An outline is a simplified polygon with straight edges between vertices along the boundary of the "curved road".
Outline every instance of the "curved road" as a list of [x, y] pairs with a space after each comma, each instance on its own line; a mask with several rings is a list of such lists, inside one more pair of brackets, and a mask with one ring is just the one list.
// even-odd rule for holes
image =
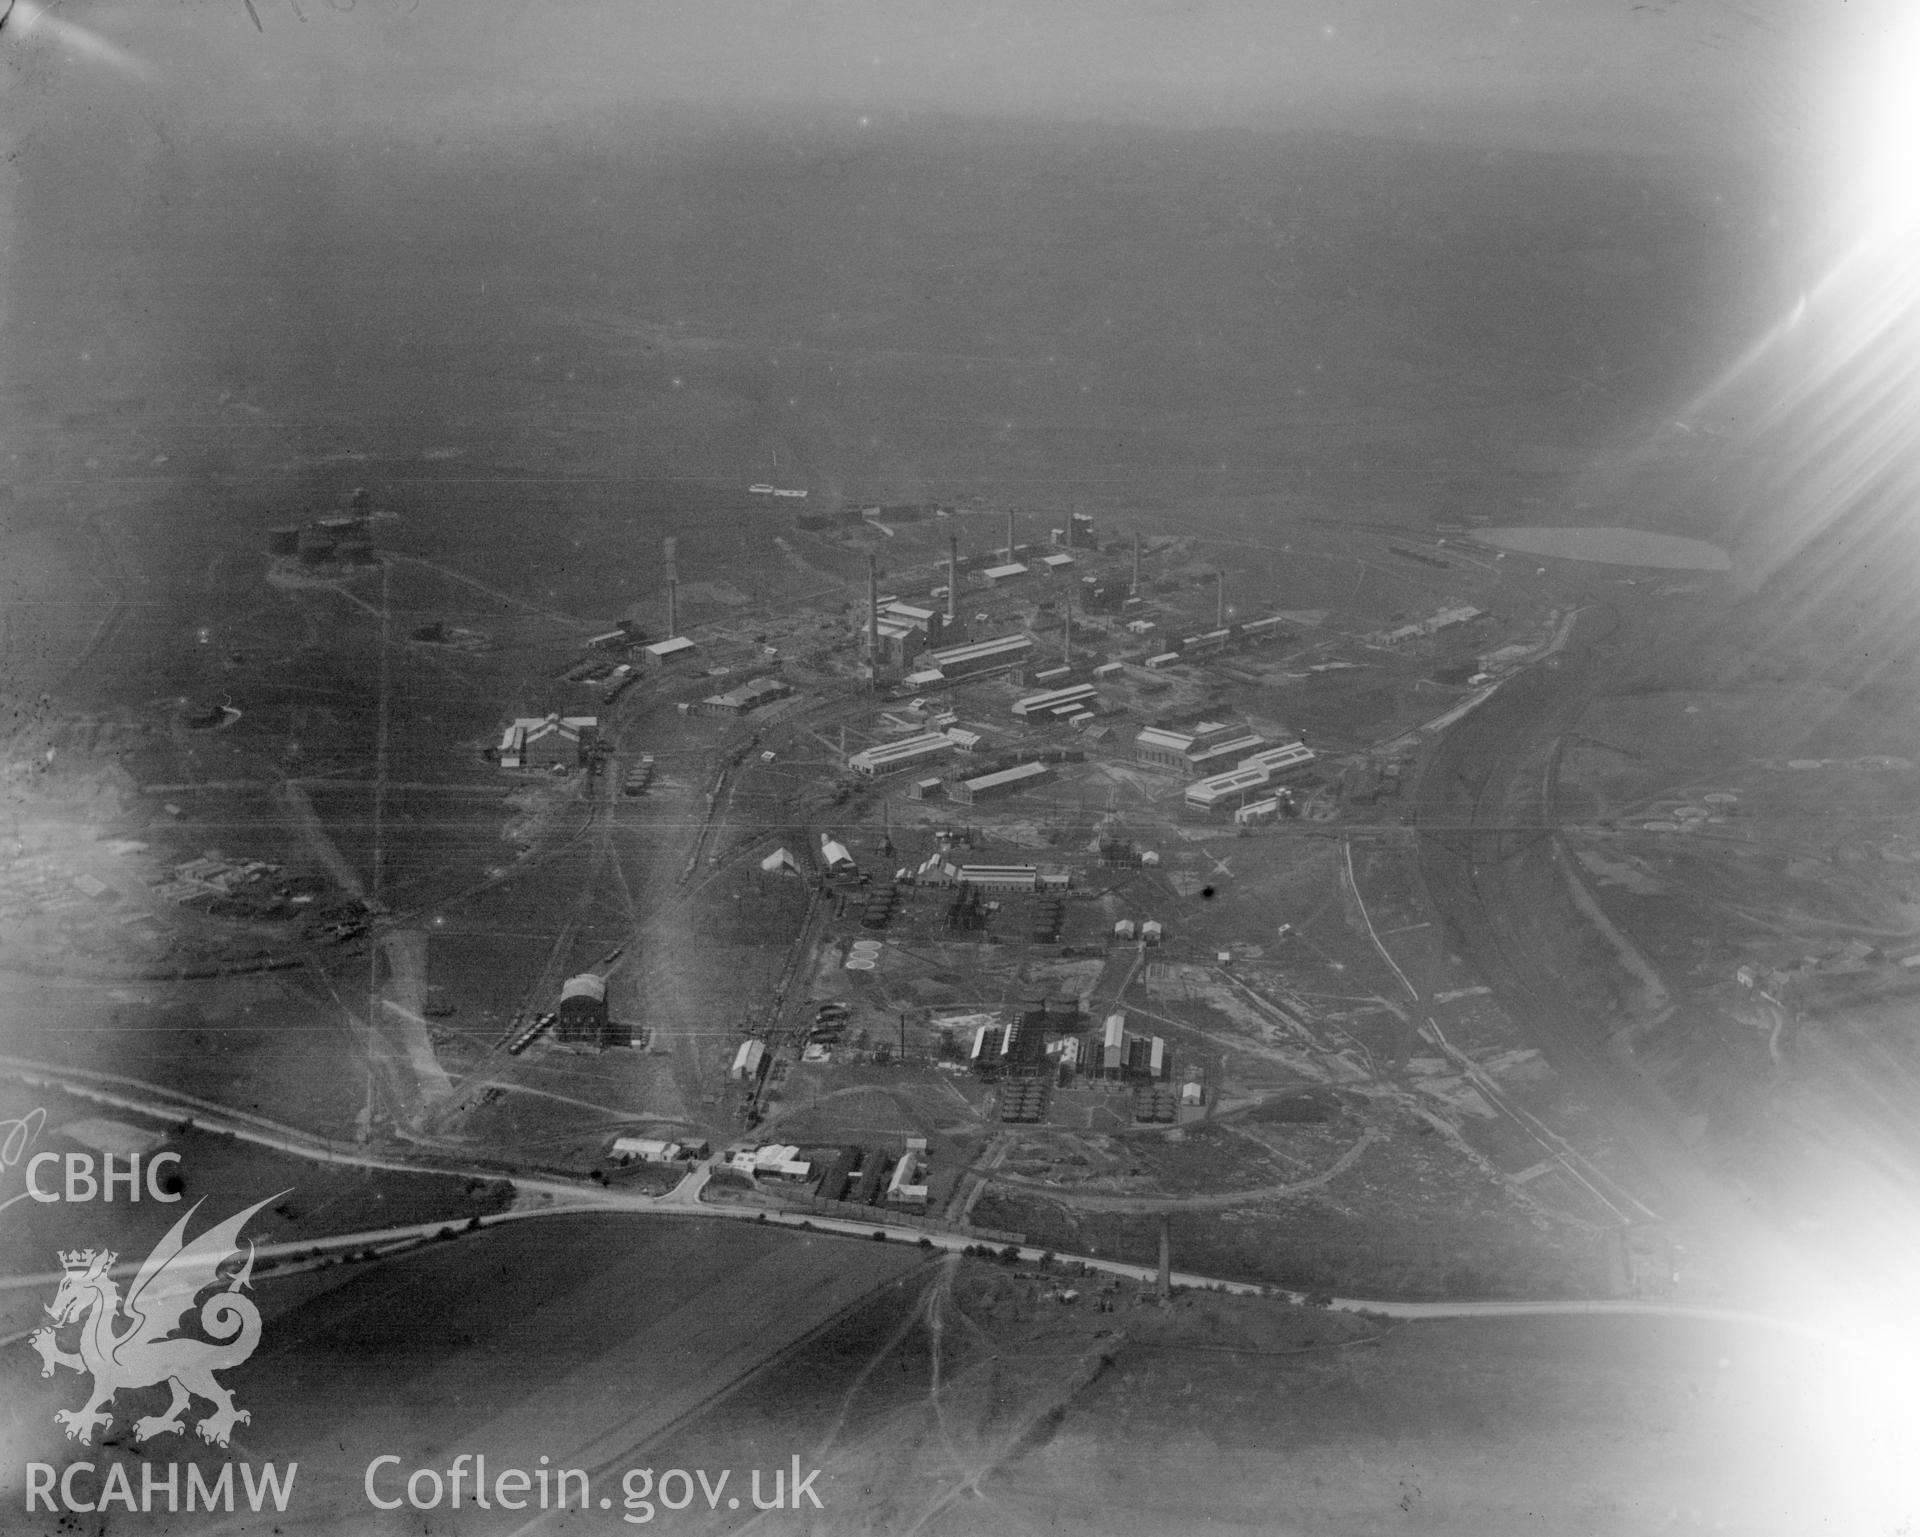
[[[701, 1200], [712, 1164], [695, 1167], [674, 1190], [657, 1197], [555, 1179], [511, 1177], [517, 1192], [543, 1203], [485, 1216], [430, 1221], [259, 1246], [261, 1260], [322, 1261], [326, 1255], [366, 1249], [393, 1251], [504, 1223], [586, 1213], [742, 1221], [831, 1233], [871, 1241], [876, 1231], [896, 1242], [959, 1253], [980, 1246], [976, 1237], [889, 1224], [881, 1208], [870, 1221]], [[138, 1082], [0, 1057], [0, 1076], [172, 1123], [187, 1109], [199, 1127], [295, 1156], [380, 1171], [501, 1177], [497, 1170], [463, 1166], [451, 1158], [384, 1156], [249, 1117], [208, 1111], [203, 1100], [189, 1105]], [[1608, 1299], [1557, 1299], [1420, 1302], [1351, 1297], [1322, 1300], [1334, 1309], [1408, 1320], [1475, 1317], [1632, 1316], [1739, 1323], [1846, 1344], [1846, 1339], [1785, 1315], [1715, 1306]], [[1020, 1262], [1070, 1264], [1128, 1280], [1151, 1283], [1159, 1276], [1156, 1267], [1092, 1256], [1015, 1245]], [[1172, 1285], [1246, 1296], [1271, 1296], [1304, 1305], [1310, 1294], [1267, 1285], [1173, 1270]], [[59, 1274], [0, 1277], [0, 1292], [53, 1286]], [[114, 1273], [132, 1275], [139, 1265], [126, 1261]]]

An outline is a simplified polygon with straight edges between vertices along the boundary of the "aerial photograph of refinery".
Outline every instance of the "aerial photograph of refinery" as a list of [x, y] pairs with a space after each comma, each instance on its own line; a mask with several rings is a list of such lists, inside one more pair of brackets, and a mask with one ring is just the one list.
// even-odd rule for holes
[[1891, 0], [1423, 0], [566, 0], [12, 0], [0, 23], [0, 1533], [554, 1537], [627, 1531], [937, 1537], [1892, 1535], [1920, 1524], [1920, 92], [1920, 14]]

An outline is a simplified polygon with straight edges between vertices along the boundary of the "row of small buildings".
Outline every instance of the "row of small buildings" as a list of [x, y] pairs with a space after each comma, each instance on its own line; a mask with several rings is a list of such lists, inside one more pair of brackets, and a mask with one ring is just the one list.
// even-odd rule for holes
[[[1187, 732], [1157, 727], [1144, 728], [1135, 739], [1135, 760], [1152, 767], [1202, 771], [1203, 777], [1189, 784], [1184, 797], [1187, 808], [1204, 813], [1244, 807], [1251, 801], [1273, 799], [1276, 815], [1281, 799], [1265, 793], [1312, 769], [1318, 756], [1300, 741], [1274, 745], [1244, 727], [1207, 722]], [[978, 742], [978, 734], [950, 728], [923, 732], [851, 753], [846, 764], [854, 772], [871, 779], [926, 766], [954, 752], [971, 750]], [[961, 804], [971, 805], [1037, 788], [1055, 777], [1051, 764], [1030, 761], [944, 783], [937, 778], [915, 782], [915, 799], [941, 792]], [[1071, 695], [1062, 703], [1071, 709], [1093, 692], [1089, 684], [1084, 695], [1073, 689], [1056, 691], [1056, 695]]]
[[971, 886], [978, 890], [1019, 894], [1070, 890], [1072, 883], [1071, 871], [1064, 869], [1049, 869], [1028, 865], [998, 865], [958, 863], [936, 853], [906, 876], [919, 885], [942, 887]]
[[863, 1205], [883, 1204], [924, 1211], [929, 1200], [930, 1166], [927, 1138], [915, 1136], [906, 1139], [904, 1152], [897, 1158], [877, 1147], [843, 1147], [823, 1174], [817, 1192], [821, 1199]]
[[[863, 777], [876, 778], [929, 765], [951, 753], [976, 751], [981, 741], [979, 734], [955, 726], [877, 744], [849, 755], [846, 767]], [[974, 804], [1037, 787], [1054, 778], [1054, 771], [1048, 763], [1031, 761], [957, 779], [945, 788], [946, 795], [962, 804]], [[916, 798], [925, 798], [941, 785], [936, 781], [915, 783]]]
[[[942, 622], [938, 612], [894, 601], [880, 607], [876, 633], [883, 659], [918, 665], [904, 680], [910, 686], [926, 686], [1008, 670], [1026, 664], [1036, 647], [1030, 635], [1016, 633], [942, 647]], [[1145, 657], [1138, 665], [1154, 670], [1223, 653], [1238, 646], [1270, 642], [1286, 635], [1282, 616], [1275, 615], [1210, 630], [1180, 639], [1165, 651]], [[991, 585], [1026, 573], [1027, 567], [1017, 564], [984, 572]], [[1126, 625], [1130, 633], [1142, 638], [1157, 628], [1152, 620], [1138, 619]], [[1096, 676], [1112, 677], [1122, 671], [1124, 663], [1112, 660], [1096, 668]]]
[[1164, 1081], [1172, 1076], [1172, 1061], [1163, 1037], [1156, 1036], [1140, 1036], [1127, 1031], [1125, 1014], [1116, 1012], [1108, 1015], [1103, 1024], [1098, 1063], [1089, 1064], [1089, 1070], [1109, 1079], [1128, 1078]]
[[1107, 1016], [1097, 1037], [1084, 1041], [1077, 1032], [1048, 1040], [1049, 1014], [1045, 1009], [1023, 1012], [1009, 1027], [987, 1021], [976, 1026], [967, 1055], [968, 1066], [982, 1077], [997, 1078], [1003, 1074], [1033, 1073], [1045, 1068], [1050, 1059], [1063, 1071], [1077, 1070], [1100, 1078], [1141, 1082], [1168, 1082], [1173, 1076], [1174, 1061], [1164, 1037], [1138, 1035], [1126, 1030], [1126, 1016], [1118, 1011]]

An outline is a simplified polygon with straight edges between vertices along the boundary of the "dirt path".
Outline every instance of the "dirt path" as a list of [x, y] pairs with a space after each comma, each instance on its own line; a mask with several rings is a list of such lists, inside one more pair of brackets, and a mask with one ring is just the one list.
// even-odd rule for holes
[[1222, 1209], [1295, 1195], [1327, 1184], [1351, 1168], [1381, 1134], [1371, 1127], [1330, 1166], [1317, 1174], [1300, 1181], [1230, 1191], [1161, 1196], [1124, 1196], [1072, 1191], [1020, 1176], [987, 1172], [982, 1178], [1038, 1195], [1056, 1203], [1085, 1210], [1119, 1213], [1147, 1214], [1204, 1209]]

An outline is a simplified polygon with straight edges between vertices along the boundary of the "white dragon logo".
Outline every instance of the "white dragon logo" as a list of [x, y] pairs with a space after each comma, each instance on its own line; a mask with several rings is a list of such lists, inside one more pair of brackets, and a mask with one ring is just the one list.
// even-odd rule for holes
[[[244, 1266], [199, 1309], [199, 1325], [210, 1340], [176, 1334], [197, 1296], [223, 1278], [218, 1271], [239, 1254], [238, 1235], [247, 1220], [286, 1191], [249, 1207], [188, 1243], [183, 1235], [200, 1202], [183, 1215], [141, 1266], [123, 1303], [111, 1273], [118, 1255], [110, 1251], [81, 1250], [59, 1254], [65, 1272], [53, 1302], [44, 1309], [55, 1322], [34, 1332], [29, 1342], [43, 1359], [43, 1378], [61, 1365], [94, 1376], [92, 1395], [82, 1409], [55, 1412], [68, 1437], [89, 1444], [96, 1427], [104, 1433], [113, 1421], [103, 1410], [119, 1390], [169, 1384], [173, 1398], [165, 1413], [135, 1420], [135, 1440], [185, 1431], [182, 1413], [196, 1396], [210, 1401], [216, 1409], [194, 1427], [206, 1443], [227, 1447], [234, 1426], [251, 1420], [212, 1374], [246, 1362], [258, 1344], [262, 1327], [257, 1306], [240, 1291], [250, 1286], [254, 1255], [250, 1241]], [[81, 1329], [77, 1355], [58, 1346], [55, 1330], [77, 1321]], [[116, 1333], [116, 1321], [123, 1312], [131, 1322]]]

